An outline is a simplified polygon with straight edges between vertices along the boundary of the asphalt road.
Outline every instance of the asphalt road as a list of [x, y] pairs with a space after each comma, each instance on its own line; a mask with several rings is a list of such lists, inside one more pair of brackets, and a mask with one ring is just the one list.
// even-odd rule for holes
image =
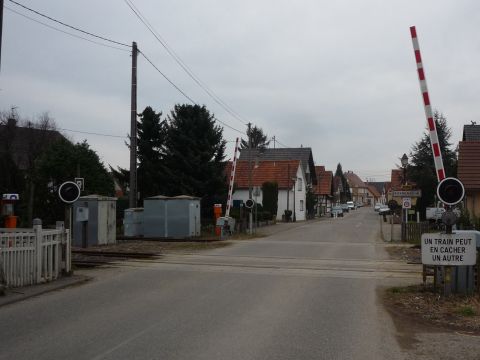
[[90, 271], [95, 280], [83, 285], [58, 291], [0, 308], [0, 359], [293, 359], [388, 359], [429, 358], [412, 356], [411, 350], [400, 341], [398, 331], [389, 315], [378, 302], [377, 292], [381, 286], [420, 282], [419, 267], [389, 260], [378, 236], [378, 216], [369, 208], [352, 212], [344, 218], [280, 225], [265, 230], [270, 236], [250, 241], [238, 241], [231, 246], [196, 254], [170, 255], [158, 259], [131, 261], [108, 268]]

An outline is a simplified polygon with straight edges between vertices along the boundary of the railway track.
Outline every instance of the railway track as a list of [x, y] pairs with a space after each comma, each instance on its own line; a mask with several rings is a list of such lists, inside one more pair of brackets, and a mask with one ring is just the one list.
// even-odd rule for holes
[[131, 259], [152, 259], [157, 258], [161, 255], [158, 253], [136, 252], [127, 252], [105, 251], [96, 251], [85, 249], [73, 249], [72, 252], [72, 264], [77, 267], [84, 268], [89, 268], [107, 265], [114, 262], [125, 261]]

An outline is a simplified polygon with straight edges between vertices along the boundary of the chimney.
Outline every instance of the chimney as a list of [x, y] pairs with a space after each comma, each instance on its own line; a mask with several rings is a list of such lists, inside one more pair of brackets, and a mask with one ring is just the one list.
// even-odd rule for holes
[[7, 121], [7, 126], [10, 127], [15, 127], [17, 123], [17, 122], [18, 121], [13, 118], [8, 118]]

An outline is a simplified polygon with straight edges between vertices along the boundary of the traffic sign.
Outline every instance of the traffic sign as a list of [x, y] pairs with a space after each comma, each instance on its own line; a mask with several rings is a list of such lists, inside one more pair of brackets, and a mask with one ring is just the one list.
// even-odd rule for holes
[[431, 233], [426, 233], [421, 236], [422, 263], [426, 265], [451, 266], [470, 265], [475, 265], [476, 261], [476, 241], [475, 234], [470, 234], [464, 232], [455, 234]]
[[74, 202], [79, 198], [80, 194], [80, 189], [76, 182], [69, 181], [62, 183], [59, 188], [58, 191], [59, 196], [62, 201], [68, 204], [70, 204]]
[[393, 190], [392, 194], [394, 198], [395, 197], [421, 197], [421, 190]]
[[9, 194], [3, 194], [2, 197], [3, 200], [19, 200], [19, 194], [15, 193], [11, 193]]
[[402, 208], [405, 209], [410, 209], [411, 207], [411, 198], [407, 197], [403, 197], [405, 198], [402, 198]]
[[84, 188], [84, 178], [75, 178], [74, 180], [76, 184], [77, 184], [81, 191], [82, 191], [86, 190]]

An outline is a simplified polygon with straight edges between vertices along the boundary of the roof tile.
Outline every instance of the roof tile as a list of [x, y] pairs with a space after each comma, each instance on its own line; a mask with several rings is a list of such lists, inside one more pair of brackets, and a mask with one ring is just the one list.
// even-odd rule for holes
[[326, 171], [324, 166], [317, 166], [315, 167], [318, 183], [316, 187], [315, 185], [314, 191], [316, 195], [332, 195], [332, 188], [333, 172], [331, 171]]
[[[258, 164], [252, 161], [252, 186], [261, 186], [266, 182], [277, 182], [279, 189], [286, 189], [293, 186], [293, 182], [290, 178], [294, 177], [301, 163], [300, 160], [282, 160], [280, 161], [259, 161]], [[249, 188], [249, 161], [238, 160], [236, 166], [236, 173], [234, 182], [238, 188]], [[227, 176], [230, 176], [232, 163], [228, 162], [225, 169]]]

